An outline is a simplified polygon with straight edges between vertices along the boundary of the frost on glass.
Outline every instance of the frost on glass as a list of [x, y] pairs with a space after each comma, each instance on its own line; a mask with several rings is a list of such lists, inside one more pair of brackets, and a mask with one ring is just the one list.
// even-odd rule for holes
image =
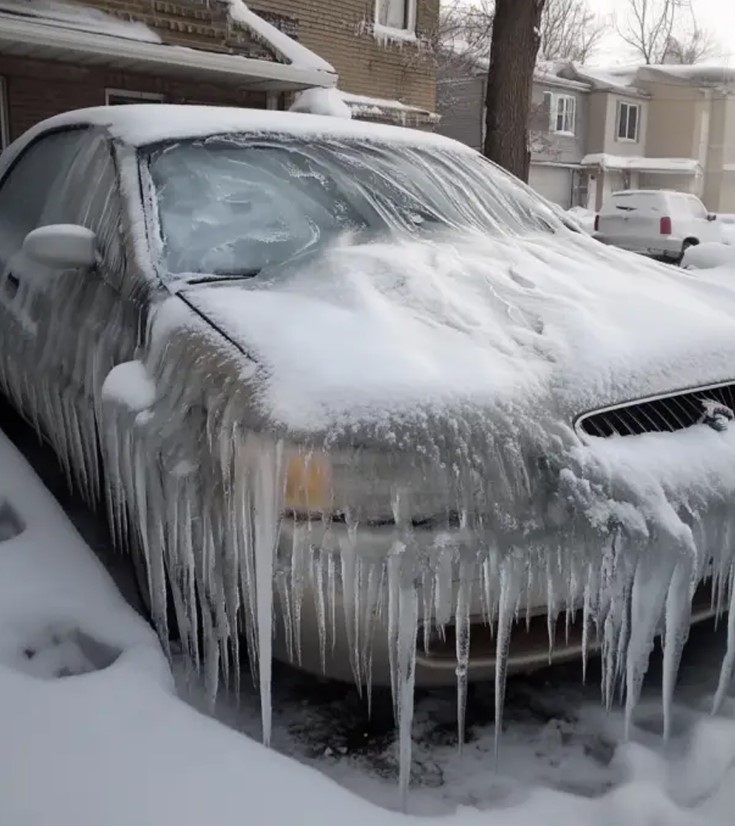
[[[598, 246], [565, 230], [547, 207], [478, 157], [364, 142], [254, 136], [158, 146], [137, 163], [121, 149], [122, 194], [72, 196], [74, 184], [115, 175], [106, 146], [91, 139], [68, 175], [65, 220], [95, 229], [106, 269], [96, 281], [62, 272], [54, 306], [21, 295], [18, 322], [1, 329], [0, 375], [4, 389], [52, 441], [69, 475], [93, 502], [104, 499], [116, 543], [143, 557], [152, 615], [164, 646], [168, 646], [170, 607], [191, 668], [202, 675], [212, 703], [223, 683], [237, 689], [246, 657], [260, 692], [264, 742], [271, 737], [271, 659], [284, 657], [303, 667], [354, 680], [368, 704], [375, 683], [390, 685], [399, 732], [400, 784], [404, 800], [409, 786], [414, 684], [428, 675], [433, 650], [451, 651], [461, 746], [469, 679], [495, 681], [497, 746], [501, 745], [505, 683], [525, 627], [541, 616], [550, 654], [567, 640], [578, 648], [583, 676], [590, 651], [601, 650], [603, 702], [609, 706], [622, 688], [629, 726], [656, 635], [662, 634], [664, 734], [671, 728], [671, 698], [697, 584], [710, 580], [714, 612], [725, 612], [735, 597], [735, 431], [699, 424], [680, 432], [585, 440], [573, 428], [574, 417], [597, 406], [730, 377], [733, 315], [730, 287], [700, 282]], [[735, 666], [735, 625], [730, 611], [728, 646], [713, 707], [721, 706]], [[662, 316], [678, 334], [675, 340], [661, 331]], [[485, 639], [480, 664], [472, 646]]]

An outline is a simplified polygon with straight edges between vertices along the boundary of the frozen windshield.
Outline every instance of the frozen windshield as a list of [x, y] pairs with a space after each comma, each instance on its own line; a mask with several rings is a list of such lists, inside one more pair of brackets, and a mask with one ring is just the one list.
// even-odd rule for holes
[[505, 173], [472, 153], [369, 142], [228, 136], [165, 145], [149, 151], [146, 158], [154, 188], [163, 268], [174, 275], [255, 275], [267, 266], [278, 265], [347, 231], [378, 237], [390, 233], [422, 234], [456, 229], [474, 230], [493, 235], [556, 231], [561, 225], [547, 205]]

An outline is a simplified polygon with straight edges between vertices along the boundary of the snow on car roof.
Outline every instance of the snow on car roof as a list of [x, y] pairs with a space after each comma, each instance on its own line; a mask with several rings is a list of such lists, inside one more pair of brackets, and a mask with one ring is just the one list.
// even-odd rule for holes
[[398, 127], [309, 114], [254, 109], [145, 103], [120, 106], [106, 106], [73, 111], [47, 119], [34, 127], [9, 148], [8, 154], [13, 155], [42, 132], [70, 126], [93, 125], [105, 127], [113, 137], [135, 146], [141, 146], [166, 140], [187, 139], [231, 132], [267, 132], [309, 137], [322, 136], [351, 139], [364, 139], [397, 144], [438, 148], [459, 152], [475, 153], [473, 149], [451, 139], [432, 133]]

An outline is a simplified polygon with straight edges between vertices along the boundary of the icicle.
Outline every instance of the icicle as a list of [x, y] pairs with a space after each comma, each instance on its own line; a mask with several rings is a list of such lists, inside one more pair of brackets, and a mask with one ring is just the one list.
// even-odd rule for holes
[[548, 642], [548, 658], [549, 664], [551, 664], [553, 651], [555, 642], [557, 617], [556, 606], [556, 599], [554, 583], [554, 579], [550, 571], [547, 573], [546, 602], [547, 634]]
[[589, 563], [584, 589], [582, 619], [582, 683], [586, 684], [589, 644], [589, 635], [591, 626], [598, 616], [599, 608], [599, 581], [597, 575], [597, 569], [595, 563]]
[[443, 629], [450, 620], [453, 606], [452, 593], [452, 553], [449, 549], [445, 549], [440, 552], [436, 565], [435, 576], [435, 620], [437, 628]]
[[505, 559], [501, 565], [500, 572], [500, 588], [495, 663], [495, 720], [494, 751], [496, 768], [498, 764], [500, 741], [502, 730], [508, 658], [513, 619], [518, 587], [517, 576], [512, 559]]
[[294, 631], [292, 610], [288, 580], [288, 575], [286, 571], [281, 570], [276, 573], [276, 586], [281, 606], [281, 612], [284, 628], [284, 634], [287, 656], [290, 661], [294, 662]]
[[336, 642], [336, 594], [337, 590], [336, 575], [336, 564], [335, 555], [330, 553], [327, 558], [327, 587], [331, 634], [331, 651], [334, 653]]
[[302, 665], [302, 640], [301, 633], [303, 604], [308, 568], [309, 555], [311, 551], [309, 540], [309, 526], [295, 523], [293, 527], [293, 537], [291, 553], [291, 593], [290, 602], [293, 614], [293, 630], [294, 646], [297, 664]]
[[470, 648], [470, 615], [471, 591], [474, 572], [474, 566], [470, 563], [462, 561], [460, 565], [455, 622], [457, 695], [458, 748], [461, 754], [464, 746], [468, 674]]
[[633, 713], [638, 701], [654, 640], [664, 608], [664, 602], [673, 572], [670, 565], [667, 570], [663, 563], [665, 556], [656, 554], [659, 549], [655, 544], [644, 549], [636, 567], [631, 596], [631, 609], [630, 636], [627, 647], [626, 666], [625, 738], [629, 740]]
[[260, 459], [251, 476], [254, 489], [253, 511], [254, 529], [254, 547], [258, 642], [258, 663], [263, 741], [266, 746], [270, 746], [272, 712], [271, 703], [272, 647], [273, 625], [273, 586], [275, 557], [277, 552], [283, 483], [281, 476], [282, 445], [278, 444], [268, 451], [255, 451], [254, 461]]
[[399, 696], [398, 683], [398, 671], [397, 652], [399, 645], [400, 621], [400, 548], [396, 548], [388, 559], [387, 563], [388, 619], [387, 628], [390, 680], [394, 711], [394, 718], [398, 722], [399, 716], [398, 700]]
[[689, 592], [691, 573], [691, 565], [683, 561], [675, 567], [666, 598], [665, 613], [665, 627], [663, 647], [664, 656], [663, 661], [662, 690], [663, 714], [663, 738], [668, 740], [671, 733], [673, 698], [676, 680], [684, 647], [687, 641], [691, 617], [691, 601]]
[[360, 643], [361, 661], [361, 672], [366, 688], [369, 717], [371, 710], [372, 672], [373, 642], [380, 604], [380, 598], [384, 583], [384, 566], [380, 563], [371, 562], [368, 566], [367, 576], [365, 578], [366, 585], [363, 594], [362, 617], [360, 621], [361, 639]]
[[326, 650], [327, 646], [326, 609], [324, 587], [324, 559], [321, 553], [317, 553], [312, 560], [312, 581], [314, 596], [315, 608], [317, 620], [319, 654], [322, 673], [326, 673]]
[[735, 670], [735, 563], [730, 567], [729, 578], [729, 611], [727, 629], [727, 637], [726, 652], [722, 664], [717, 688], [713, 702], [712, 713], [717, 715], [722, 707]]
[[435, 579], [433, 573], [428, 566], [422, 571], [422, 636], [423, 648], [425, 655], [429, 655], [431, 637], [433, 610], [433, 606], [435, 598]]
[[418, 604], [418, 596], [412, 583], [403, 583], [399, 585], [398, 599], [399, 603], [398, 633], [396, 658], [397, 672], [396, 676], [399, 740], [399, 785], [403, 812], [407, 811], [412, 759], [412, 728], [414, 709], [415, 664], [418, 622], [419, 617]]

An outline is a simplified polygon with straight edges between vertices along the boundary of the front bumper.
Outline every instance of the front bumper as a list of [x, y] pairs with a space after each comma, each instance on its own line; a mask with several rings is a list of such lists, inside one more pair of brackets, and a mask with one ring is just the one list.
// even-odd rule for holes
[[[401, 537], [394, 525], [366, 526], [353, 533], [343, 524], [304, 523], [285, 517], [282, 523], [279, 549], [280, 577], [295, 577], [301, 581], [297, 623], [295, 623], [293, 589], [276, 613], [275, 657], [313, 674], [348, 682], [355, 680], [354, 658], [357, 637], [361, 648], [370, 650], [370, 673], [360, 673], [362, 681], [381, 686], [391, 685], [388, 584], [382, 579], [382, 591], [370, 612], [374, 621], [367, 639], [363, 607], [344, 591], [342, 565], [344, 559], [359, 560], [363, 566], [361, 599], [366, 596], [367, 571], [378, 569]], [[461, 585], [458, 557], [476, 556], [487, 539], [468, 529], [440, 530], [425, 528], [412, 531], [415, 558], [437, 562], [437, 555], [447, 552], [449, 588], [440, 596], [435, 590], [430, 604], [420, 604], [416, 665], [416, 684], [425, 687], [455, 684], [457, 667], [455, 626]], [[582, 652], [581, 628], [573, 623], [568, 630], [563, 617], [551, 624], [547, 623], [546, 583], [539, 582], [534, 593], [527, 593], [524, 602], [531, 606], [514, 622], [508, 662], [508, 673], [529, 672], [555, 662], [578, 658]], [[494, 623], [490, 617], [491, 596], [485, 594], [492, 573], [475, 569], [465, 584], [471, 632], [468, 677], [470, 681], [490, 680], [495, 672], [495, 644]], [[329, 578], [324, 560], [331, 557], [334, 574], [333, 592], [326, 596]], [[360, 618], [351, 634], [347, 627], [357, 614]], [[427, 607], [431, 621], [423, 623]], [[421, 577], [420, 562], [415, 575]]]

